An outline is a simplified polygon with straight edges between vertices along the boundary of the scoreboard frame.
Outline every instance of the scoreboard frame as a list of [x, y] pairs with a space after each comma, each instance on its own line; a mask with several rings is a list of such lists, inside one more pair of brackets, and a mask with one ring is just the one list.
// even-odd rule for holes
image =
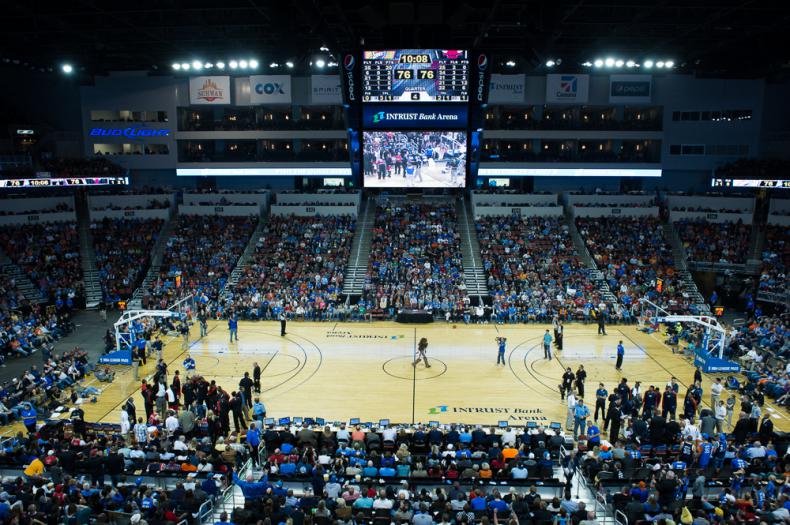
[[[362, 52], [361, 81], [361, 101], [365, 104], [396, 103], [418, 103], [422, 104], [441, 103], [469, 104], [470, 98], [470, 63], [468, 50], [427, 49], [388, 49], [386, 50], [366, 50]], [[385, 83], [383, 88], [378, 85], [371, 90], [371, 82]], [[448, 88], [444, 83], [449, 75], [452, 85]], [[438, 89], [444, 84], [444, 89]]]

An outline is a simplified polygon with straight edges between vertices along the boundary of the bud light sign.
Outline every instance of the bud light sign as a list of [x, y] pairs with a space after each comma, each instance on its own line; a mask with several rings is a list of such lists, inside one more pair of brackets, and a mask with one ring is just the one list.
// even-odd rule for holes
[[92, 128], [88, 136], [95, 137], [122, 137], [137, 140], [141, 140], [154, 137], [167, 137], [171, 134], [171, 129], [156, 129], [138, 126], [133, 127], [119, 128]]

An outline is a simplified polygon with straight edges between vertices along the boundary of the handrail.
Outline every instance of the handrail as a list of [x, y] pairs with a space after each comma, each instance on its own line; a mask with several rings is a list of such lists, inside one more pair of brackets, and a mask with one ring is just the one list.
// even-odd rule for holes
[[[614, 520], [616, 524], [624, 525], [628, 525], [628, 519], [626, 515], [622, 511], [618, 510], [616, 510], [614, 514]], [[619, 519], [619, 516], [622, 516], [622, 519]]]

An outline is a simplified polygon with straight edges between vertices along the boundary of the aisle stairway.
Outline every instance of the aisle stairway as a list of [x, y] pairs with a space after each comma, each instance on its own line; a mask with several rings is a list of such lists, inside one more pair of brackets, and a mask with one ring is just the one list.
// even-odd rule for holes
[[481, 304], [488, 295], [487, 279], [481, 256], [481, 252], [474, 220], [474, 215], [471, 203], [465, 196], [456, 200], [456, 206], [458, 225], [458, 232], [461, 238], [461, 245], [464, 277], [467, 293], [473, 303]]
[[598, 268], [577, 228], [569, 207], [565, 208], [565, 220], [569, 228], [569, 233], [573, 242], [575, 250], [588, 270], [588, 277], [595, 286], [601, 296], [607, 303], [614, 304], [618, 303], [617, 297], [613, 294], [603, 273]]
[[355, 233], [350, 253], [351, 253], [345, 272], [342, 294], [346, 296], [347, 302], [353, 296], [358, 296], [363, 293], [370, 254], [371, 244], [376, 212], [376, 199], [363, 195], [360, 212], [355, 227]]
[[709, 313], [710, 309], [705, 300], [699, 291], [691, 273], [688, 268], [686, 252], [674, 227], [671, 222], [664, 222], [662, 225], [665, 237], [669, 243], [672, 249], [674, 263], [676, 271], [676, 275], [682, 291], [687, 294], [692, 303], [698, 308], [700, 312]]
[[16, 289], [21, 292], [26, 300], [33, 304], [42, 304], [46, 302], [39, 291], [34, 284], [20, 267], [11, 261], [9, 257], [0, 248], [0, 273], [6, 276], [9, 280], [13, 280]]
[[238, 282], [248, 265], [249, 261], [260, 241], [262, 240], [266, 226], [269, 222], [267, 217], [261, 216], [256, 227], [251, 236], [244, 251], [238, 260], [235, 267], [231, 273], [221, 293], [221, 297], [225, 299], [232, 295], [232, 291]]
[[99, 273], [96, 262], [96, 258], [90, 226], [90, 216], [86, 199], [75, 199], [75, 203], [77, 219], [77, 227], [79, 235], [80, 251], [81, 262], [83, 273], [83, 280], [86, 299], [86, 308], [94, 308], [101, 302], [103, 296], [101, 286]]
[[158, 278], [165, 249], [168, 240], [173, 233], [176, 225], [178, 221], [177, 212], [173, 212], [170, 219], [165, 222], [159, 234], [157, 241], [152, 250], [151, 264], [142, 283], [135, 291], [127, 306], [128, 309], [138, 309], [142, 307], [142, 298], [153, 282]]

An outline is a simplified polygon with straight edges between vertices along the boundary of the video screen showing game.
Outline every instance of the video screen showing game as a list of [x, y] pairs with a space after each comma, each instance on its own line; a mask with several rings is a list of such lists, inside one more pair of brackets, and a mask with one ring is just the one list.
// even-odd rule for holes
[[363, 158], [364, 186], [374, 188], [464, 188], [466, 184], [467, 137], [465, 132], [459, 131], [365, 131], [363, 135]]
[[362, 68], [363, 102], [468, 102], [469, 63], [467, 50], [407, 49], [401, 50], [365, 51]]

